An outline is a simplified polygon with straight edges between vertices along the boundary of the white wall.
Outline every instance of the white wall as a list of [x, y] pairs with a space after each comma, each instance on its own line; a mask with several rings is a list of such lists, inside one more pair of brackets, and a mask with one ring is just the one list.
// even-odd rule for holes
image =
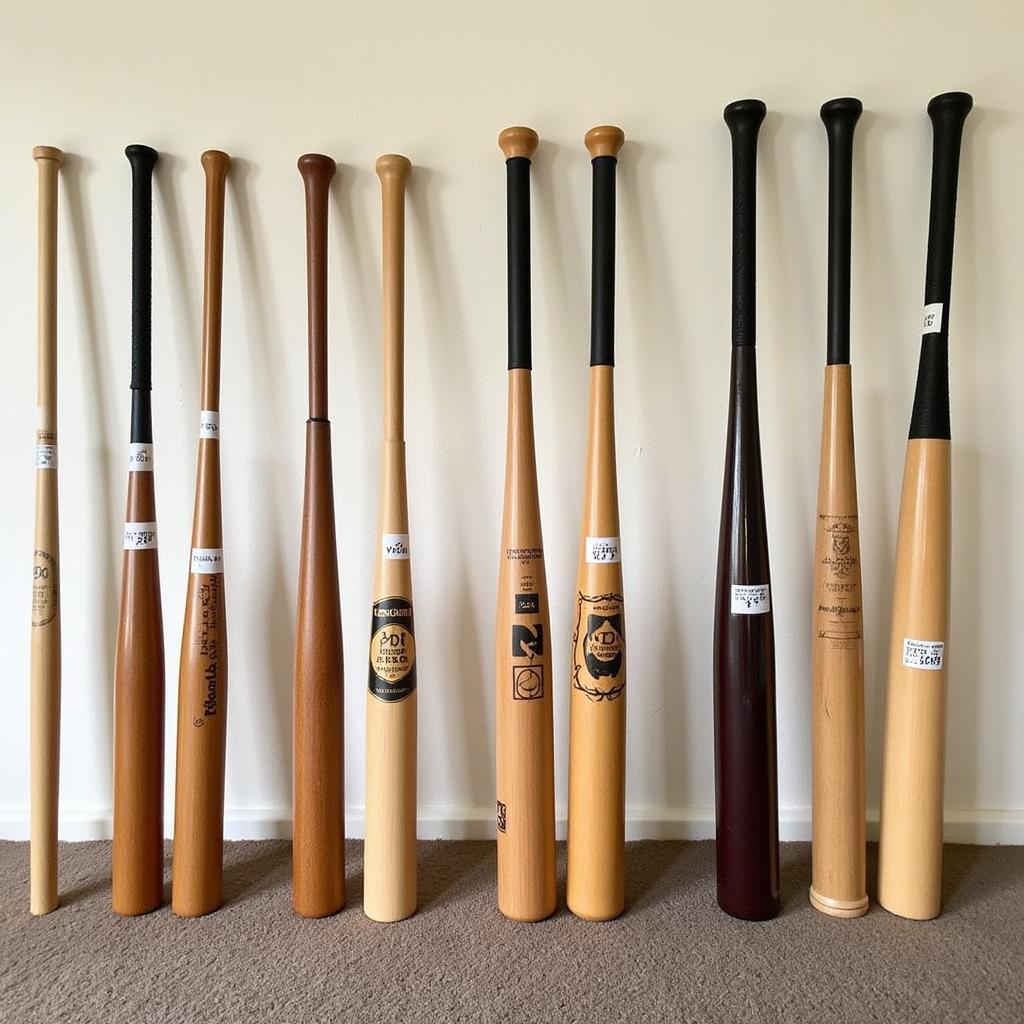
[[[144, 141], [160, 150], [154, 205], [154, 410], [168, 670], [167, 798], [173, 793], [174, 707], [196, 450], [203, 210], [202, 149], [219, 146], [236, 157], [229, 185], [225, 264], [223, 436], [230, 677], [228, 780], [229, 835], [264, 835], [286, 829], [290, 802], [291, 668], [306, 388], [303, 194], [295, 158], [316, 149], [339, 160], [331, 207], [331, 392], [347, 670], [347, 797], [355, 835], [362, 805], [365, 670], [380, 435], [379, 190], [372, 163], [382, 151], [404, 151], [415, 164], [408, 199], [407, 421], [420, 692], [420, 801], [424, 834], [489, 834], [493, 794], [491, 659], [505, 431], [505, 172], [495, 135], [510, 122], [536, 126], [543, 141], [533, 168], [535, 399], [553, 627], [565, 676], [582, 482], [589, 326], [590, 170], [581, 137], [593, 123], [622, 124], [628, 140], [619, 164], [618, 443], [630, 650], [628, 799], [634, 835], [707, 834], [713, 814], [711, 627], [729, 362], [730, 153], [722, 106], [748, 94], [767, 101], [759, 170], [759, 306], [762, 429], [777, 629], [780, 787], [786, 836], [807, 834], [809, 782], [809, 600], [824, 340], [826, 148], [817, 108], [833, 95], [856, 94], [866, 103], [856, 143], [853, 331], [867, 642], [869, 805], [877, 805], [890, 585], [899, 485], [917, 363], [932, 133], [924, 106], [935, 92], [966, 88], [977, 100], [964, 137], [951, 330], [955, 495], [947, 805], [951, 836], [1024, 841], [1024, 593], [1018, 583], [1024, 556], [1024, 415], [1019, 297], [1023, 268], [1021, 11], [1003, 3], [850, 4], [756, 3], [424, 4], [118, 3], [7, 5], [0, 35], [0, 250], [5, 337], [0, 393], [0, 461], [7, 497], [0, 509], [0, 668], [6, 691], [0, 726], [0, 835], [27, 834], [28, 619], [35, 362], [35, 144], [60, 145], [68, 154], [60, 194], [60, 402], [64, 653], [62, 836], [102, 833], [111, 806], [112, 678], [129, 414], [130, 174], [123, 146]], [[568, 681], [555, 692], [558, 801], [564, 808]]]

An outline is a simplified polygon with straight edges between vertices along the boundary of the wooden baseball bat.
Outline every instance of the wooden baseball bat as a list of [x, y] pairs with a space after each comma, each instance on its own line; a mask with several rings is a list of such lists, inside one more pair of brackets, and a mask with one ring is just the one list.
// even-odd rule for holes
[[203, 336], [199, 446], [191, 551], [179, 675], [174, 836], [172, 872], [172, 910], [182, 917], [200, 916], [216, 909], [223, 899], [223, 829], [228, 651], [225, 614], [219, 444], [219, 405], [225, 185], [231, 158], [221, 151], [206, 151], [201, 158], [206, 176], [206, 204]]
[[761, 100], [749, 99], [728, 104], [723, 114], [732, 136], [733, 194], [732, 346], [729, 415], [717, 573], [714, 642], [714, 678], [717, 899], [722, 909], [735, 917], [758, 920], [772, 917], [778, 910], [779, 881], [773, 625], [758, 416], [755, 351], [756, 160], [758, 131], [767, 111]]
[[57, 441], [57, 211], [58, 173], [65, 154], [55, 147], [39, 146], [32, 149], [38, 176], [38, 324], [37, 347], [37, 420], [35, 450], [36, 477], [30, 672], [30, 910], [33, 915], [47, 914], [58, 906], [57, 860], [61, 669]]
[[307, 244], [309, 409], [306, 431], [305, 486], [299, 571], [294, 675], [293, 744], [294, 803], [293, 852], [293, 908], [303, 917], [322, 917], [336, 912], [344, 906], [343, 655], [332, 472], [331, 427], [328, 417], [327, 328], [327, 233], [329, 188], [337, 166], [330, 157], [306, 153], [297, 163], [305, 188]]
[[934, 136], [923, 332], [920, 361], [903, 478], [895, 565], [880, 822], [878, 902], [886, 909], [903, 917], [925, 920], [939, 915], [941, 905], [945, 717], [950, 589], [951, 498], [950, 489], [950, 426], [948, 376], [948, 334], [955, 217], [960, 151], [964, 123], [973, 103], [971, 95], [955, 92], [935, 96], [928, 105]]
[[508, 418], [503, 523], [499, 563], [495, 642], [498, 906], [503, 914], [515, 920], [536, 921], [552, 915], [556, 905], [551, 634], [536, 467], [532, 398], [530, 254], [530, 159], [539, 141], [534, 130], [522, 126], [503, 130], [497, 141], [506, 158], [508, 257]]
[[152, 174], [159, 154], [145, 145], [131, 145], [124, 150], [132, 169], [132, 335], [131, 412], [127, 504], [124, 529], [121, 595], [115, 666], [113, 843], [112, 848], [112, 903], [114, 912], [125, 915], [143, 914], [160, 906], [163, 899], [163, 785], [165, 680], [163, 632], [159, 576], [151, 399]]
[[567, 869], [567, 905], [576, 916], [590, 920], [609, 920], [624, 910], [626, 657], [615, 447], [613, 378], [614, 336], [615, 177], [618, 152], [625, 138], [618, 127], [603, 126], [590, 129], [584, 140], [593, 162], [592, 295], [589, 428], [583, 511], [579, 550], [571, 667]]
[[827, 132], [829, 156], [828, 277], [828, 333], [817, 510], [812, 633], [813, 691], [812, 710], [812, 879], [808, 897], [815, 908], [834, 917], [857, 917], [867, 912], [864, 751], [864, 678], [860, 556], [850, 357], [850, 269], [853, 136], [863, 103], [856, 98], [840, 98], [824, 103], [820, 112]]
[[364, 913], [376, 921], [397, 921], [414, 914], [417, 904], [416, 853], [416, 783], [417, 737], [416, 654], [411, 579], [405, 463], [403, 394], [404, 302], [404, 216], [405, 186], [412, 165], [406, 157], [392, 154], [380, 157], [375, 166], [382, 185], [384, 385], [384, 432], [381, 456], [381, 487], [375, 576], [372, 609], [366, 720], [366, 778], [364, 868]]

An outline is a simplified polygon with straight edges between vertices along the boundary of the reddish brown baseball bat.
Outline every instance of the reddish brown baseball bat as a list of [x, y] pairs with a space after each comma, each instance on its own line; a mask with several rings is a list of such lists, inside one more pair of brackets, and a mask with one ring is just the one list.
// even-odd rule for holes
[[332, 471], [331, 428], [328, 416], [327, 334], [327, 232], [329, 187], [337, 166], [327, 155], [305, 154], [297, 163], [305, 188], [307, 243], [309, 414], [306, 427], [305, 487], [299, 573], [294, 674], [293, 739], [294, 800], [293, 853], [293, 907], [304, 917], [321, 917], [337, 912], [344, 904], [343, 680], [343, 657]]

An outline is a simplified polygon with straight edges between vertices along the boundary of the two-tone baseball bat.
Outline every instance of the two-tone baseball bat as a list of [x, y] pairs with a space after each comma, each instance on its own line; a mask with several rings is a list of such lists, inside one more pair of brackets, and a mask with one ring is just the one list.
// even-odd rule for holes
[[768, 550], [761, 461], [755, 359], [756, 160], [758, 131], [767, 111], [761, 100], [749, 99], [728, 104], [723, 114], [732, 137], [733, 195], [732, 346], [728, 431], [721, 515], [716, 592], [714, 640], [714, 708], [715, 726], [717, 899], [722, 909], [733, 916], [749, 919], [770, 919], [778, 910], [779, 883], [774, 644]]
[[504, 915], [517, 920], [536, 921], [552, 915], [556, 905], [552, 690], [550, 623], [536, 465], [532, 397], [530, 250], [530, 164], [539, 139], [533, 129], [511, 126], [500, 133], [498, 143], [506, 158], [508, 259], [508, 414], [504, 506], [499, 564], [495, 643], [498, 907]]
[[201, 158], [206, 177], [206, 206], [201, 404], [197, 474], [189, 572], [179, 674], [174, 835], [172, 874], [172, 910], [183, 917], [199, 916], [216, 910], [223, 898], [223, 831], [228, 653], [225, 611], [220, 462], [220, 368], [225, 186], [231, 158], [221, 151], [206, 151]]
[[894, 579], [880, 821], [878, 902], [890, 912], [912, 919], [932, 919], [940, 913], [941, 905], [945, 719], [950, 593], [951, 495], [950, 473], [951, 449], [948, 368], [948, 329], [959, 162], [963, 127], [973, 103], [971, 95], [955, 92], [935, 96], [928, 105], [934, 136], [923, 332], [918, 375], [903, 477]]
[[617, 156], [625, 137], [618, 127], [602, 126], [588, 130], [584, 141], [592, 159], [593, 187], [591, 352], [589, 424], [582, 523], [580, 536], [571, 661], [567, 868], [567, 905], [575, 915], [592, 921], [617, 917], [624, 909], [625, 805], [626, 650], [615, 447], [613, 366], [614, 360], [615, 183]]
[[853, 133], [863, 108], [858, 98], [838, 98], [823, 104], [821, 111], [829, 145], [827, 365], [825, 369], [819, 481], [815, 542], [812, 627], [813, 692], [812, 697], [812, 877], [809, 900], [820, 911], [838, 917], [858, 917], [867, 911], [866, 874], [864, 743], [864, 672], [859, 529], [854, 445], [850, 348], [850, 289]]
[[143, 914], [160, 906], [163, 899], [163, 782], [165, 667], [158, 557], [151, 394], [152, 176], [159, 154], [146, 145], [131, 145], [124, 150], [132, 168], [132, 326], [131, 413], [127, 504], [124, 527], [121, 595], [115, 666], [113, 843], [112, 848], [112, 904], [115, 912], [126, 915]]
[[39, 146], [32, 149], [38, 176], [38, 324], [37, 347], [37, 421], [35, 441], [35, 506], [30, 671], [30, 913], [40, 916], [54, 910], [58, 903], [57, 861], [61, 661], [57, 448], [57, 209], [58, 173], [65, 155], [55, 147]]
[[381, 456], [381, 488], [370, 638], [366, 725], [366, 778], [364, 868], [364, 912], [375, 921], [396, 921], [412, 915], [417, 907], [416, 820], [417, 711], [415, 635], [412, 598], [404, 438], [404, 223], [405, 185], [412, 166], [406, 157], [392, 154], [380, 157], [375, 165], [382, 187], [383, 270], [383, 327], [384, 431]]
[[328, 418], [327, 275], [327, 233], [329, 188], [337, 166], [329, 156], [306, 153], [297, 163], [305, 187], [307, 249], [309, 412], [306, 428], [305, 479], [297, 605], [293, 705], [293, 907], [304, 917], [323, 917], [342, 909], [345, 897], [343, 753], [343, 655], [332, 469], [331, 426]]

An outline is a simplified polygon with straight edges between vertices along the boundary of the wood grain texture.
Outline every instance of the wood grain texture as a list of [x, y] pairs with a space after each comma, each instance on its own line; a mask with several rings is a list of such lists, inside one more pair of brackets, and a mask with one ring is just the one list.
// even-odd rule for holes
[[[112, 903], [114, 912], [124, 915], [142, 914], [161, 906], [163, 899], [163, 787], [165, 674], [163, 627], [160, 593], [158, 551], [156, 547], [123, 551], [121, 598], [115, 662], [114, 803], [112, 858]], [[151, 524], [156, 522], [154, 474], [151, 470], [129, 471], [126, 524]]]
[[567, 870], [567, 904], [575, 915], [590, 920], [606, 920], [620, 915], [624, 907], [626, 659], [622, 569], [618, 550], [599, 561], [590, 560], [588, 548], [592, 539], [604, 538], [619, 544], [619, 524], [614, 425], [613, 369], [610, 365], [591, 366], [588, 446], [576, 592], [573, 613], [574, 630], [571, 662]]
[[[895, 566], [880, 816], [878, 903], [899, 916], [922, 920], [938, 916], [941, 906], [944, 759], [950, 581], [951, 515], [950, 440], [919, 438], [908, 442], [902, 489]], [[931, 644], [942, 643], [941, 668], [906, 667], [903, 648], [907, 639]]]
[[813, 594], [812, 654], [813, 672], [812, 721], [813, 829], [811, 903], [820, 911], [834, 916], [855, 917], [867, 912], [864, 749], [864, 673], [859, 530], [853, 427], [851, 365], [834, 363], [825, 369]]
[[[223, 563], [200, 553], [204, 551], [223, 552], [219, 426], [217, 436], [200, 437], [189, 572], [179, 674], [174, 835], [172, 875], [172, 908], [179, 916], [194, 917], [216, 910], [223, 900], [223, 830], [228, 660]], [[204, 304], [201, 391], [202, 410], [219, 413], [219, 400], [225, 184], [231, 158], [218, 151], [207, 151], [201, 158], [206, 175], [206, 218], [204, 272]]]
[[61, 648], [57, 452], [57, 262], [58, 174], [64, 154], [54, 147], [36, 146], [33, 151], [38, 181], [38, 296], [36, 467], [30, 670], [30, 910], [33, 915], [47, 914], [58, 906], [57, 849], [60, 733]]
[[412, 915], [417, 907], [416, 812], [417, 708], [415, 631], [413, 617], [405, 459], [403, 395], [404, 329], [404, 215], [405, 185], [412, 165], [401, 155], [385, 155], [376, 162], [382, 189], [384, 385], [384, 435], [380, 464], [381, 486], [369, 661], [366, 724], [366, 780], [363, 908], [368, 917], [380, 921], [397, 921]]
[[536, 468], [531, 371], [515, 368], [509, 372], [507, 445], [503, 519], [499, 568], [495, 641], [498, 907], [504, 915], [515, 920], [536, 921], [552, 915], [556, 905], [551, 632]]
[[299, 568], [293, 703], [293, 908], [304, 917], [322, 917], [340, 910], [345, 900], [343, 710], [343, 655], [331, 448], [331, 426], [327, 416], [327, 227], [329, 187], [336, 168], [333, 159], [309, 153], [298, 160], [306, 198], [309, 357], [309, 418], [307, 422], [304, 498]]

